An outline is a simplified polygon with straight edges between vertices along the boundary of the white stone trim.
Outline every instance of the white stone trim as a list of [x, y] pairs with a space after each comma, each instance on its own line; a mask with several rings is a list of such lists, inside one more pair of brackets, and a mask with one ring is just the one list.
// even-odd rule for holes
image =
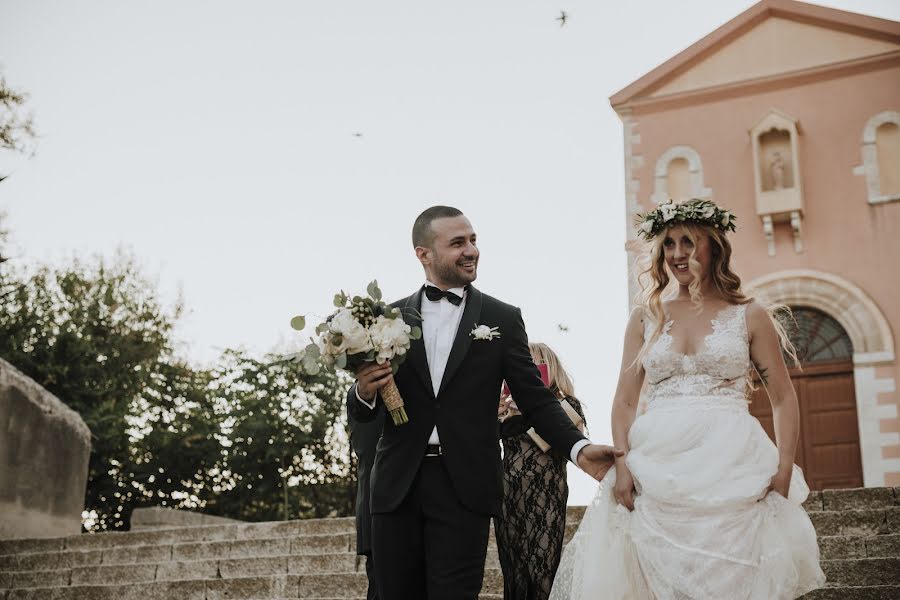
[[638, 125], [637, 121], [631, 114], [631, 110], [624, 110], [619, 114], [623, 124], [625, 195], [626, 256], [628, 275], [628, 298], [629, 312], [640, 289], [638, 280], [637, 265], [639, 254], [633, 247], [639, 242], [633, 223], [634, 215], [641, 212], [638, 202], [638, 195], [640, 183], [634, 172], [643, 166], [644, 158], [636, 152], [635, 147], [640, 144], [640, 135], [637, 131]]
[[891, 432], [887, 433], [880, 433], [878, 438], [882, 446], [891, 446], [895, 445], [900, 444], [900, 432]]
[[[875, 115], [867, 122], [862, 134], [861, 151], [863, 164], [854, 170], [854, 174], [865, 174], [866, 184], [869, 204], [877, 204], [900, 201], [900, 194], [886, 195], [881, 193], [880, 184], [880, 176], [878, 163], [876, 141], [877, 129], [886, 123], [893, 123], [900, 126], [900, 112], [888, 110]], [[858, 173], [861, 169], [862, 173]]]
[[862, 352], [853, 354], [853, 361], [855, 366], [866, 366], [893, 363], [895, 356], [890, 352]]
[[854, 381], [860, 437], [860, 447], [864, 487], [885, 486], [885, 473], [900, 469], [892, 467], [889, 460], [883, 458], [882, 448], [894, 445], [896, 442], [884, 436], [880, 431], [880, 424], [885, 408], [893, 408], [896, 415], [896, 406], [878, 404], [878, 394], [893, 390], [895, 383], [893, 379], [877, 379], [875, 375], [875, 367], [867, 366], [854, 368]]
[[795, 306], [806, 306], [822, 310], [838, 321], [847, 332], [853, 346], [855, 365], [870, 365], [876, 363], [893, 363], [895, 359], [893, 335], [888, 321], [876, 304], [862, 289], [845, 279], [833, 274], [813, 270], [799, 269], [775, 272], [758, 278], [748, 284], [747, 288], [755, 291], [770, 301]]
[[656, 163], [654, 173], [654, 191], [650, 199], [657, 205], [665, 203], [670, 199], [667, 187], [668, 181], [668, 167], [672, 160], [680, 158], [684, 159], [688, 162], [691, 184], [690, 196], [694, 198], [711, 199], [713, 190], [705, 186], [703, 176], [703, 168], [699, 153], [688, 145], [678, 145], [669, 148], [659, 157]]

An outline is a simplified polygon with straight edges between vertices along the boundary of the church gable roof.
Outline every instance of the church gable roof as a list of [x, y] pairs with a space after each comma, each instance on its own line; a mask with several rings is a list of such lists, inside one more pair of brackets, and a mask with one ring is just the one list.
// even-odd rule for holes
[[900, 23], [892, 21], [790, 0], [763, 0], [725, 24], [611, 97], [610, 102], [616, 108], [636, 100], [649, 100], [807, 71], [900, 52]]

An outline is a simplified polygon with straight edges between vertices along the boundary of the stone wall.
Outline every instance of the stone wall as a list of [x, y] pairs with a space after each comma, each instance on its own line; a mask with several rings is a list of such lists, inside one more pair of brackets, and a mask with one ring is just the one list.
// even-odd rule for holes
[[164, 507], [134, 508], [130, 521], [130, 531], [136, 531], [182, 527], [230, 524], [235, 524], [243, 522], [238, 520], [195, 512]]
[[80, 533], [90, 451], [90, 431], [79, 415], [50, 393], [4, 360], [0, 359], [0, 539], [56, 537]]

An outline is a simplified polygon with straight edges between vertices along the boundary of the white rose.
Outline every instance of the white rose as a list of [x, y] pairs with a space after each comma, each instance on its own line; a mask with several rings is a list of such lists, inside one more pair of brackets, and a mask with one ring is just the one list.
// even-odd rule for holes
[[372, 345], [376, 352], [376, 361], [380, 364], [392, 359], [396, 355], [404, 355], [410, 344], [410, 337], [411, 327], [401, 319], [390, 319], [380, 315], [370, 328], [369, 332]]
[[329, 324], [329, 328], [333, 333], [342, 335], [342, 343], [333, 349], [336, 354], [343, 352], [351, 354], [366, 352], [372, 349], [372, 346], [367, 329], [358, 322], [349, 309], [342, 308], [335, 315]]
[[709, 218], [713, 216], [715, 212], [715, 206], [711, 204], [706, 204], [700, 213], [703, 218]]
[[340, 308], [335, 314], [329, 323], [329, 329], [333, 332], [342, 334], [351, 329], [354, 323], [358, 325], [358, 323], [348, 308]]
[[491, 340], [495, 337], [499, 337], [498, 327], [494, 327], [492, 328], [486, 325], [480, 325], [471, 330], [470, 335], [476, 340]]
[[659, 209], [662, 215], [664, 222], [668, 222], [674, 218], [677, 211], [676, 206], [672, 203], [668, 203], [663, 205]]
[[640, 230], [647, 234], [651, 233], [654, 226], [654, 221], [651, 219], [647, 219], [640, 225]]
[[725, 211], [726, 212], [723, 212], [720, 218], [720, 222], [723, 227], [727, 227], [729, 224], [731, 220], [731, 215], [729, 212]]

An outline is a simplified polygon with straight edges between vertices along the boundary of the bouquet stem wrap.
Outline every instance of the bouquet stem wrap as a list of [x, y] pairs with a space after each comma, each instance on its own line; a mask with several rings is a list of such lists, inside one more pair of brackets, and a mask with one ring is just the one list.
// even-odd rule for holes
[[386, 408], [389, 412], [395, 426], [408, 423], [408, 417], [404, 408], [404, 402], [398, 389], [395, 382], [392, 381], [380, 390]]

